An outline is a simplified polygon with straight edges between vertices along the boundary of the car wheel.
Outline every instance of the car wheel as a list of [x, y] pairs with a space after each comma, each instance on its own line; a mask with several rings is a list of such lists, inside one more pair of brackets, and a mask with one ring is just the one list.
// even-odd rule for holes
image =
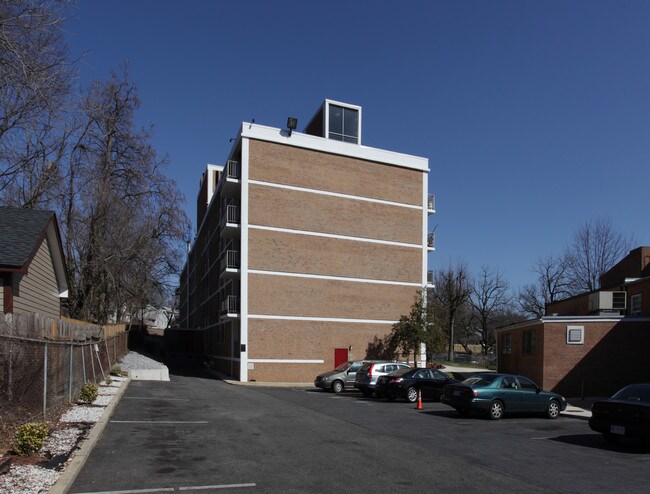
[[504, 411], [504, 406], [502, 402], [498, 400], [494, 400], [490, 405], [488, 411], [488, 415], [490, 419], [494, 420], [498, 420], [502, 418]]
[[339, 380], [337, 380], [333, 382], [331, 388], [333, 392], [337, 394], [342, 392], [344, 387], [344, 384]]
[[556, 400], [551, 400], [548, 405], [547, 407], [546, 414], [547, 418], [551, 419], [555, 419], [556, 418], [560, 415], [561, 409], [559, 402], [555, 401]]
[[418, 399], [418, 392], [417, 388], [413, 387], [409, 387], [407, 390], [406, 395], [407, 400], [411, 403], [415, 403]]
[[363, 395], [364, 396], [368, 397], [372, 396], [373, 392], [372, 390], [363, 388], [361, 391]]
[[609, 433], [603, 433], [604, 440], [609, 444], [613, 445], [618, 444], [620, 440], [620, 436]]

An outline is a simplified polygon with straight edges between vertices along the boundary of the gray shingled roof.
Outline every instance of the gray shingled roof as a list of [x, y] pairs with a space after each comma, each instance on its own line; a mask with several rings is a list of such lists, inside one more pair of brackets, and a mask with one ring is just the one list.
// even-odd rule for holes
[[44, 236], [46, 228], [54, 214], [52, 211], [45, 211], [4, 207], [0, 207], [0, 268], [22, 268], [35, 252], [39, 240]]

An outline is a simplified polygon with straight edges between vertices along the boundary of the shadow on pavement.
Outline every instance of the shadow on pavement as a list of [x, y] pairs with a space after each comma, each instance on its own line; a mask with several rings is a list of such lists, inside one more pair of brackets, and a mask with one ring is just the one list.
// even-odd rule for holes
[[609, 451], [631, 455], [646, 454], [650, 451], [642, 442], [631, 440], [622, 440], [619, 444], [613, 445], [606, 442], [600, 434], [594, 433], [586, 433], [584, 434], [566, 435], [548, 439], [549, 440], [583, 447]]

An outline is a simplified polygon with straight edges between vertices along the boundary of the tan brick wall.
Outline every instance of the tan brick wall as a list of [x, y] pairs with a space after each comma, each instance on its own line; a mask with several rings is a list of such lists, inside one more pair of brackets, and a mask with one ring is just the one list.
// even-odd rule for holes
[[422, 205], [422, 172], [414, 170], [320, 152], [260, 141], [250, 140], [249, 175], [250, 179], [379, 199], [415, 205]]
[[385, 320], [398, 320], [401, 314], [407, 314], [416, 294], [417, 288], [397, 285], [382, 285], [367, 283], [287, 277], [273, 275], [249, 274], [249, 298], [248, 309], [250, 314], [259, 315], [273, 315]]
[[346, 240], [251, 229], [249, 233], [249, 269], [325, 275], [421, 283], [422, 250], [418, 249]]
[[325, 233], [418, 244], [422, 243], [422, 211], [394, 206], [349, 199], [337, 198], [305, 192], [255, 185], [250, 185], [249, 190], [249, 223], [253, 225], [268, 226]]
[[283, 321], [254, 319], [249, 321], [249, 358], [299, 359], [324, 360], [323, 364], [254, 363], [255, 369], [249, 371], [249, 379], [268, 382], [279, 381], [310, 382], [319, 374], [334, 368], [334, 348], [352, 348], [349, 352], [349, 359], [362, 359], [366, 357], [368, 343], [391, 332], [391, 325], [297, 321]]

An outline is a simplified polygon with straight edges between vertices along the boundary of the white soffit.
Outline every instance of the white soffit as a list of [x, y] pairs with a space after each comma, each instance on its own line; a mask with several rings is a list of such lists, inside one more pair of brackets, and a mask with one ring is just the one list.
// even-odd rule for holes
[[428, 159], [410, 155], [333, 140], [294, 131], [290, 137], [286, 130], [245, 122], [242, 124], [241, 137], [255, 139], [287, 145], [334, 154], [408, 168], [425, 172], [429, 172]]

